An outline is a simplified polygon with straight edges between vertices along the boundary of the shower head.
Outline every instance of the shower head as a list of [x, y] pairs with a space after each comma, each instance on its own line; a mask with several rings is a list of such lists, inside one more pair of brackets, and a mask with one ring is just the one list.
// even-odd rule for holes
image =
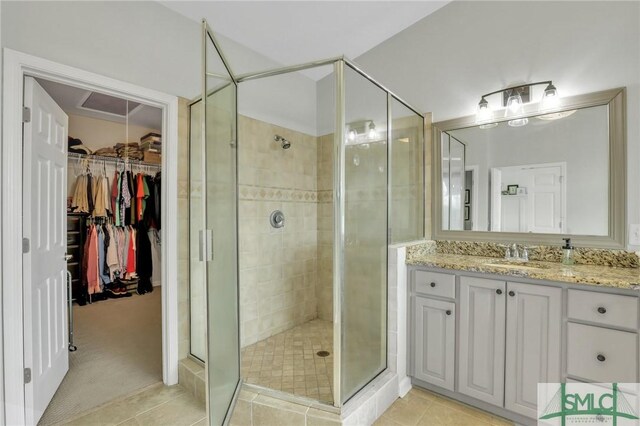
[[291, 142], [279, 135], [275, 135], [274, 138], [274, 139], [276, 142], [280, 142], [283, 149], [289, 149], [291, 145]]

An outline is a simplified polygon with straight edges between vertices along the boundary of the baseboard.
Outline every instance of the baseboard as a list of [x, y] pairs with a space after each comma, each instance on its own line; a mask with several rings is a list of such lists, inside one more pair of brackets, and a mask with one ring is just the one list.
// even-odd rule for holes
[[411, 378], [409, 377], [405, 377], [405, 378], [399, 381], [399, 395], [401, 398], [405, 396], [410, 391], [412, 387]]

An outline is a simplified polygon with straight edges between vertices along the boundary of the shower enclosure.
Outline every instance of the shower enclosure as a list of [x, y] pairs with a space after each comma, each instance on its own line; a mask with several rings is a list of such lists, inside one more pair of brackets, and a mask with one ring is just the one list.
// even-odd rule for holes
[[[387, 368], [387, 256], [389, 244], [420, 239], [424, 237], [424, 117], [344, 57], [236, 76], [208, 27], [203, 22], [203, 97], [191, 105], [190, 170], [190, 303], [191, 355], [207, 364], [210, 424], [222, 424], [240, 383], [268, 388], [340, 407]], [[325, 76], [315, 84], [316, 111], [295, 121], [291, 111], [281, 112], [289, 120], [270, 121], [286, 104], [275, 101], [283, 89], [293, 91], [303, 71], [314, 70]], [[270, 223], [276, 215], [283, 221]]]

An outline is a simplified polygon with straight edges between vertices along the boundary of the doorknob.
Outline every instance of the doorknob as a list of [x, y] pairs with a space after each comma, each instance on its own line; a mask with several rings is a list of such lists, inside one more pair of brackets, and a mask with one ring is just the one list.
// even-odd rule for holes
[[500, 295], [502, 294], [502, 290], [501, 289], [497, 289], [496, 292], [499, 296]]

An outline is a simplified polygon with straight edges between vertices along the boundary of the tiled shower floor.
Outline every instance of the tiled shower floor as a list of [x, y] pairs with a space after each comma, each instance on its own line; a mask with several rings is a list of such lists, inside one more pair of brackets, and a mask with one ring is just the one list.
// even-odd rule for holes
[[[332, 390], [333, 382], [333, 322], [316, 319], [246, 347], [242, 351], [241, 373], [247, 383], [255, 384], [301, 396], [312, 398], [328, 404], [333, 404]], [[321, 357], [316, 354], [320, 351], [327, 351], [331, 354], [326, 357]]]

